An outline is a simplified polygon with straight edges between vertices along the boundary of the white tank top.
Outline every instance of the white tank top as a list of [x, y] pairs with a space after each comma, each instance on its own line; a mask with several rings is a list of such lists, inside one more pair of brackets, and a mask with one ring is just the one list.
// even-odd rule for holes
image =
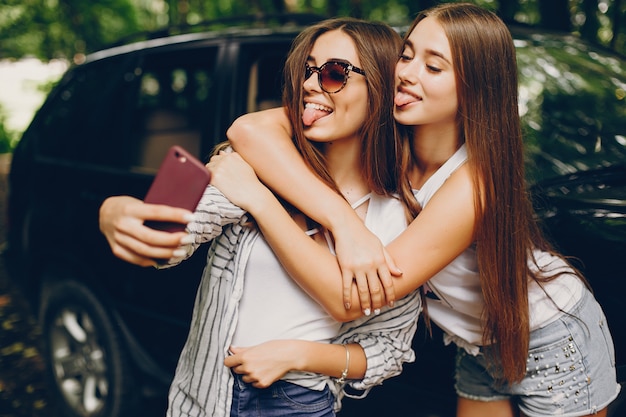
[[[452, 341], [463, 347], [471, 353], [476, 354], [482, 342], [483, 329], [481, 319], [484, 303], [479, 277], [475, 246], [472, 245], [426, 283], [428, 312], [432, 320], [445, 331], [447, 344]], [[533, 279], [529, 279], [529, 304], [531, 308], [530, 326], [531, 330], [542, 327], [556, 319], [561, 313], [555, 305], [566, 311], [575, 305], [582, 295], [584, 284], [571, 272], [544, 284], [542, 290]], [[449, 177], [454, 172], [467, 161], [466, 145], [462, 145], [452, 157], [434, 174], [426, 182], [420, 190], [414, 190], [416, 199], [424, 209], [430, 199]], [[563, 260], [537, 249], [534, 254], [540, 269], [548, 273], [556, 269], [570, 270]], [[533, 271], [538, 269], [531, 264]]]

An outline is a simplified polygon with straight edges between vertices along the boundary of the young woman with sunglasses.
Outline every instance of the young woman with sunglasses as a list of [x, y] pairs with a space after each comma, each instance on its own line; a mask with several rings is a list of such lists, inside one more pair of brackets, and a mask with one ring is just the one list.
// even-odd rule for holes
[[[410, 348], [421, 305], [420, 294], [416, 291], [373, 315], [343, 325], [334, 319], [346, 321], [362, 316], [359, 306], [349, 310], [329, 304], [320, 306], [315, 301], [327, 288], [314, 284], [300, 288], [288, 276], [260, 233], [263, 229], [219, 192], [227, 188], [233, 194], [280, 204], [269, 191], [246, 187], [257, 179], [251, 169], [235, 178], [227, 174], [238, 162], [221, 153], [211, 160], [212, 186], [208, 187], [188, 228], [192, 242], [177, 250], [178, 259], [170, 259], [170, 265], [179, 262], [202, 243], [214, 239], [195, 304], [190, 333], [181, 355], [169, 396], [168, 416], [225, 416], [230, 409], [230, 416], [331, 416], [339, 405], [347, 381], [357, 390], [366, 390], [401, 371], [402, 363], [415, 358]], [[384, 195], [396, 191], [395, 152], [391, 108], [395, 52], [400, 44], [400, 37], [388, 26], [349, 19], [337, 19], [320, 23], [304, 31], [295, 41], [285, 67], [287, 117], [293, 124], [294, 142], [315, 173], [353, 205], [359, 221], [363, 221], [386, 243], [403, 231], [407, 223], [407, 211], [400, 200]], [[111, 197], [101, 207], [101, 228], [113, 247], [125, 247], [117, 253], [138, 264], [155, 255], [173, 256], [172, 248], [160, 247], [151, 253], [151, 238], [162, 239], [162, 234], [139, 225], [147, 212], [152, 220], [183, 220], [185, 212], [166, 207], [146, 205], [129, 197]], [[315, 248], [330, 254], [332, 239], [320, 228], [293, 209], [294, 231], [313, 242]], [[365, 166], [380, 166], [380, 172], [366, 181]], [[132, 226], [128, 228], [122, 224], [130, 219]]]
[[[398, 297], [426, 283], [429, 292], [426, 303], [429, 318], [444, 330], [446, 342], [457, 344], [456, 374], [457, 416], [566, 416], [606, 415], [608, 406], [618, 395], [613, 344], [604, 313], [580, 275], [544, 240], [533, 216], [532, 207], [525, 189], [522, 142], [517, 99], [517, 73], [514, 44], [507, 28], [494, 14], [472, 4], [447, 3], [420, 13], [407, 33], [396, 71], [395, 120], [403, 126], [404, 154], [402, 171], [422, 210], [404, 233], [386, 248], [402, 271], [402, 278], [393, 282]], [[261, 119], [256, 115], [243, 118], [228, 133], [238, 151], [251, 162], [263, 180], [318, 221], [330, 227], [338, 243], [368, 233], [360, 228], [353, 231], [333, 227], [338, 212], [351, 217], [343, 202], [322, 187], [297, 160], [297, 156], [272, 123], [281, 122], [280, 113], [266, 113]], [[242, 196], [238, 203], [251, 211], [259, 224], [274, 224], [265, 236], [294, 278], [303, 284], [322, 280], [330, 285], [326, 295], [342, 306], [342, 293], [331, 285], [342, 278], [335, 259], [319, 253], [315, 263], [325, 271], [323, 275], [296, 261], [310, 251], [308, 241], [284, 234], [290, 221], [279, 208], [254, 201], [259, 210]], [[369, 262], [359, 274], [376, 276], [379, 272], [369, 264], [386, 268], [385, 263]], [[254, 136], [246, 131], [254, 125]]]

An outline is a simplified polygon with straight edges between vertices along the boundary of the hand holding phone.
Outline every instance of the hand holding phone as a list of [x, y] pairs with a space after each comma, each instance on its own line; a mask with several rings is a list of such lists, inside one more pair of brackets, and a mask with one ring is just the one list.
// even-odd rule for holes
[[[144, 203], [167, 205], [186, 209], [193, 212], [197, 206], [206, 188], [210, 184], [211, 176], [210, 171], [195, 157], [179, 146], [174, 146], [169, 149], [162, 163], [153, 182], [144, 199]], [[184, 231], [186, 225], [177, 223], [154, 221], [146, 221], [145, 225], [158, 230], [171, 232]]]

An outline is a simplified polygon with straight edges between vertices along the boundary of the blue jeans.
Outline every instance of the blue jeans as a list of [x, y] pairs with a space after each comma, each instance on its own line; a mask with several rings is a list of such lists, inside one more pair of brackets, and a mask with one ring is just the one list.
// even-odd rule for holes
[[277, 381], [269, 387], [264, 389], [256, 388], [242, 380], [241, 376], [233, 373], [235, 380], [233, 386], [233, 397], [230, 417], [298, 417], [302, 416], [315, 417], [336, 417], [333, 410], [334, 398], [328, 387], [321, 391], [312, 390], [298, 385], [283, 381]]

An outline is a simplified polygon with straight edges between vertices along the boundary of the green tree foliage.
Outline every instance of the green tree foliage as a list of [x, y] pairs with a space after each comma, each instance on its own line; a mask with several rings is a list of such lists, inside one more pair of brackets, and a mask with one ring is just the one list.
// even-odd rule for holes
[[9, 133], [4, 126], [5, 122], [5, 118], [0, 115], [0, 154], [5, 153], [12, 151], [11, 138]]
[[4, 108], [0, 104], [0, 154], [8, 153], [12, 151], [18, 140], [18, 133], [10, 131], [6, 126], [6, 116]]
[[70, 59], [77, 58], [86, 53], [97, 50], [125, 35], [138, 31], [140, 27], [136, 18], [135, 7], [127, 0], [4, 0], [0, 7], [0, 58], [12, 57], [17, 58], [27, 55], [32, 55], [44, 60], [60, 57]]
[[[451, 2], [459, 0], [3, 0], [0, 4], [0, 59], [8, 57], [17, 58], [27, 55], [33, 55], [44, 60], [60, 57], [72, 60], [135, 32], [156, 30], [168, 26], [180, 26], [191, 25], [202, 21], [249, 14], [270, 14], [288, 12], [304, 12], [330, 16], [345, 15], [383, 21], [396, 25], [408, 23], [418, 11], [440, 2]], [[626, 0], [467, 0], [494, 10], [508, 21], [517, 21], [550, 29], [571, 31], [592, 42], [604, 45], [622, 53], [626, 53]]]

